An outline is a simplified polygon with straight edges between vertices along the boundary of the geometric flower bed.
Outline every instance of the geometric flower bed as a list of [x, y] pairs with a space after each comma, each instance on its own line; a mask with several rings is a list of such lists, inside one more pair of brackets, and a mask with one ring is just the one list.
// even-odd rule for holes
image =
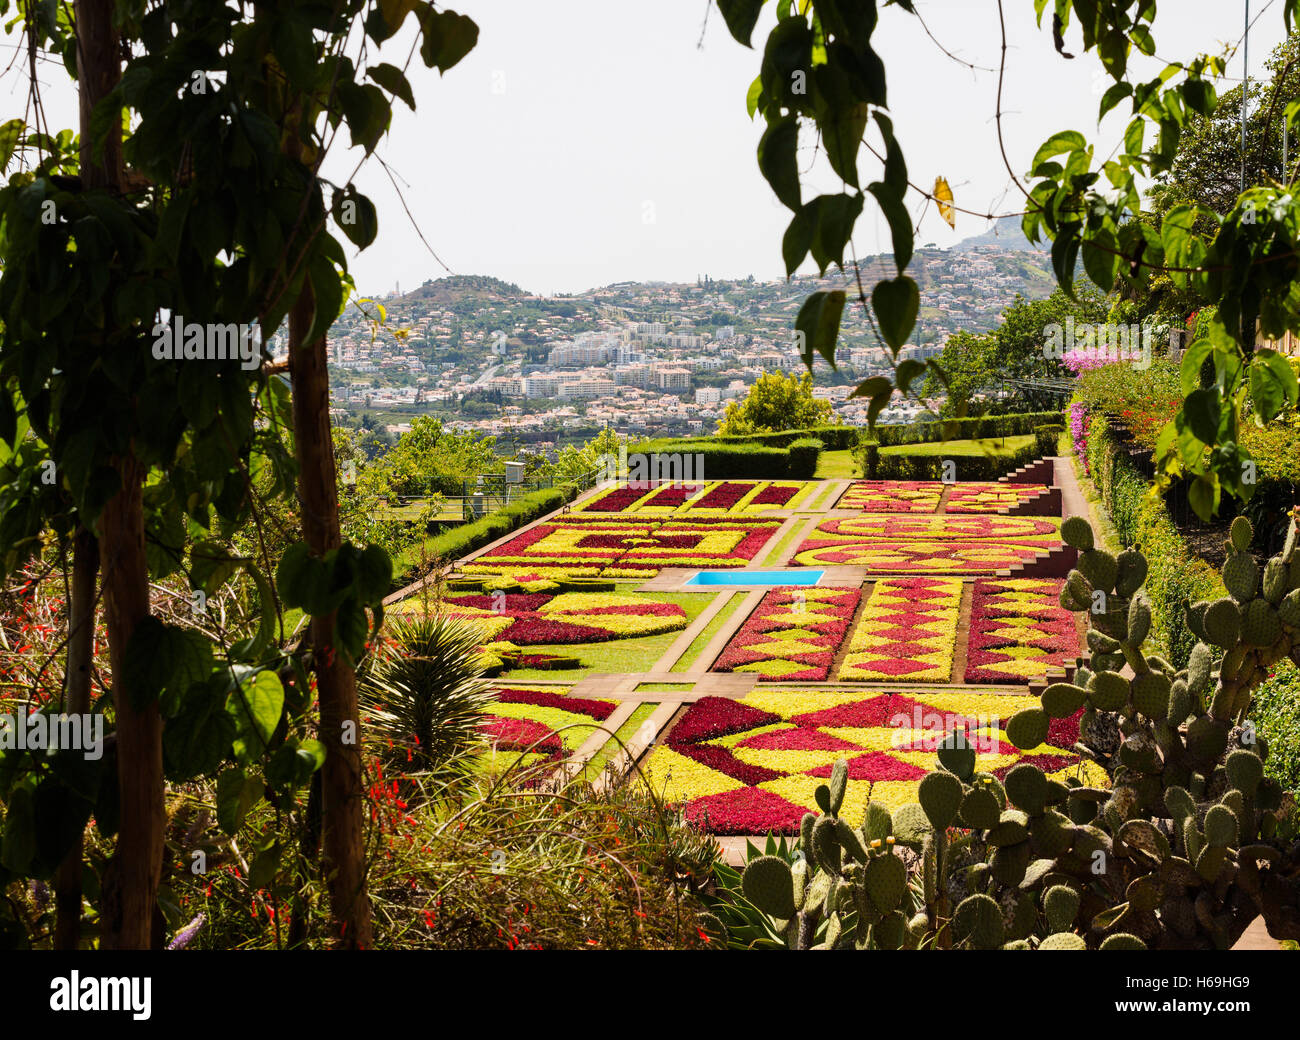
[[919, 576], [877, 580], [850, 641], [849, 648], [837, 678], [841, 681], [870, 680], [946, 683], [950, 682], [963, 582], [958, 578]]
[[922, 692], [865, 694], [861, 690], [785, 691], [759, 686], [740, 700], [705, 696], [691, 706], [662, 743], [653, 749], [642, 768], [653, 787], [684, 808], [687, 818], [704, 830], [717, 834], [797, 833], [803, 813], [817, 810], [814, 792], [828, 778], [835, 759], [846, 758], [849, 768], [845, 818], [858, 819], [869, 797], [891, 808], [917, 800], [917, 781], [934, 767], [936, 750], [945, 733], [954, 728], [964, 730], [977, 753], [976, 768], [1001, 777], [1017, 762], [1030, 762], [1058, 780], [1077, 775], [1085, 784], [1105, 784], [1105, 772], [1068, 750], [1078, 737], [1078, 717], [1052, 722], [1045, 744], [1021, 752], [1004, 739], [1006, 718], [1029, 704], [1025, 697]]
[[944, 484], [931, 481], [859, 481], [852, 484], [844, 493], [835, 506], [841, 509], [857, 509], [868, 512], [934, 513], [939, 504]]
[[665, 516], [717, 516], [740, 515], [793, 507], [819, 485], [814, 482], [764, 481], [715, 481], [706, 483], [654, 483], [644, 482], [621, 485], [599, 495], [578, 507], [576, 512], [609, 514], [626, 513]]
[[1044, 486], [1035, 484], [986, 482], [971, 482], [953, 485], [945, 509], [949, 513], [1000, 513], [1034, 497], [1044, 492]]
[[688, 623], [686, 612], [676, 603], [657, 602], [640, 596], [598, 592], [497, 594], [467, 592], [446, 594], [438, 614], [471, 619], [486, 629], [488, 639], [524, 645], [567, 645], [638, 637], [683, 629]]
[[858, 516], [824, 521], [797, 549], [790, 563], [802, 566], [837, 565], [862, 566], [873, 572], [955, 573], [985, 573], [1031, 560], [1060, 546], [1059, 520], [1043, 517], [995, 516], [925, 517], [884, 514], [862, 514]]
[[1027, 683], [1046, 676], [1049, 669], [1074, 661], [1080, 649], [1074, 616], [1059, 605], [1060, 580], [1021, 579], [980, 580], [975, 584], [965, 682]]
[[605, 721], [618, 707], [618, 702], [568, 697], [552, 688], [528, 687], [509, 687], [496, 690], [497, 700], [488, 705], [480, 728], [492, 745], [492, 767], [494, 771], [504, 771], [522, 758], [524, 765], [561, 761], [576, 751], [589, 737], [594, 727]]
[[853, 588], [778, 588], [768, 592], [732, 639], [711, 670], [717, 672], [756, 672], [761, 681], [825, 681], [860, 599], [860, 590]]
[[781, 524], [781, 520], [708, 518], [689, 519], [640, 519], [610, 518], [589, 514], [571, 514], [538, 525], [519, 534], [491, 552], [477, 558], [462, 568], [465, 572], [509, 575], [521, 578], [596, 576], [637, 578], [652, 577], [663, 567], [700, 567], [721, 568], [742, 567], [754, 557]]

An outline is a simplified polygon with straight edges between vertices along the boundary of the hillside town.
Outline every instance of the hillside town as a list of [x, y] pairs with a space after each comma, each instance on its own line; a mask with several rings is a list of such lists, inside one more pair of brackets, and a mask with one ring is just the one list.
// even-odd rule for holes
[[[353, 424], [368, 415], [393, 436], [405, 432], [413, 415], [433, 413], [455, 430], [491, 435], [545, 449], [607, 427], [628, 435], [711, 432], [731, 401], [743, 397], [762, 372], [803, 372], [804, 364], [794, 326], [800, 304], [816, 288], [842, 288], [849, 292], [836, 367], [816, 358], [814, 395], [830, 402], [841, 422], [864, 424], [868, 402], [850, 395], [860, 380], [889, 371], [889, 357], [843, 279], [719, 280], [701, 275], [694, 284], [623, 282], [571, 296], [537, 296], [491, 278], [453, 276], [350, 306], [330, 334], [334, 421]], [[954, 250], [922, 249], [912, 263], [923, 291], [917, 332], [899, 359], [937, 357], [952, 332], [993, 328], [1014, 297], [1041, 298], [1051, 289], [1046, 255], [1013, 247], [990, 233]], [[880, 421], [907, 422], [933, 403], [897, 397]], [[869, 284], [893, 263], [888, 255], [864, 260], [861, 277]]]

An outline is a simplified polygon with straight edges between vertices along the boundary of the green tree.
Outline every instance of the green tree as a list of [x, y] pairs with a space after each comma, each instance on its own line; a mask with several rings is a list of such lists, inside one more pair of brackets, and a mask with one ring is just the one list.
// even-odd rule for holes
[[717, 427], [720, 435], [739, 435], [803, 429], [833, 422], [833, 411], [830, 402], [813, 397], [813, 378], [808, 372], [800, 376], [764, 372], [741, 402], [731, 401]]

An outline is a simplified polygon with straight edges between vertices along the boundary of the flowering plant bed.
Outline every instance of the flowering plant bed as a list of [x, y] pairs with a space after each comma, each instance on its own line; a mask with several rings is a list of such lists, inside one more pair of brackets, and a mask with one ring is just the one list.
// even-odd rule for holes
[[826, 520], [799, 546], [789, 564], [801, 566], [847, 565], [864, 567], [876, 573], [906, 572], [939, 574], [950, 573], [988, 573], [1030, 560], [1060, 546], [1059, 520], [1041, 517], [997, 516], [920, 517], [889, 514], [864, 514], [854, 517]]
[[934, 513], [939, 505], [944, 485], [936, 481], [856, 481], [847, 488], [836, 504], [836, 508], [860, 510], [866, 512]]
[[1056, 778], [1077, 777], [1086, 785], [1106, 785], [1105, 771], [1069, 750], [1078, 737], [1078, 718], [1053, 722], [1046, 743], [1028, 751], [1017, 750], [1004, 737], [1006, 719], [1029, 703], [1023, 696], [934, 693], [864, 695], [862, 690], [787, 691], [761, 686], [740, 700], [706, 697], [692, 705], [660, 745], [655, 747], [642, 767], [649, 783], [675, 804], [683, 805], [688, 820], [713, 834], [797, 833], [804, 813], [817, 810], [814, 792], [828, 778], [836, 758], [849, 760], [849, 780], [845, 816], [861, 811], [869, 798], [892, 808], [917, 800], [917, 782], [934, 766], [936, 749], [946, 733], [955, 728], [964, 731], [977, 753], [977, 768], [1002, 778], [1013, 765], [1026, 760]]
[[778, 588], [768, 592], [710, 670], [717, 672], [756, 672], [761, 681], [812, 681], [825, 680], [860, 599], [860, 591], [856, 589], [812, 588]]
[[780, 525], [780, 520], [710, 518], [692, 519], [608, 519], [588, 515], [580, 519], [568, 516], [540, 524], [463, 566], [466, 573], [512, 575], [518, 578], [549, 578], [569, 576], [652, 577], [663, 567], [742, 567], [754, 558]]
[[491, 639], [522, 645], [566, 645], [645, 636], [685, 628], [688, 622], [685, 610], [675, 603], [660, 602], [646, 596], [597, 592], [535, 593], [514, 594], [499, 591], [492, 593], [461, 592], [447, 595], [436, 608], [436, 613], [469, 620], [486, 631]]
[[517, 764], [527, 766], [557, 763], [575, 752], [588, 739], [595, 728], [606, 720], [617, 707], [617, 702], [569, 697], [564, 688], [546, 687], [510, 686], [497, 689], [495, 701], [488, 705], [480, 729], [489, 742], [490, 756], [486, 764], [493, 772], [500, 772]]
[[861, 681], [874, 680], [948, 683], [951, 676], [963, 582], [955, 577], [918, 577], [883, 579], [875, 584], [849, 643], [849, 652], [842, 663], [838, 676], [840, 680]]
[[994, 579], [977, 581], [974, 590], [966, 678], [967, 683], [1024, 683], [1045, 678], [1049, 669], [1065, 666], [1079, 654], [1080, 646], [1074, 617], [1058, 604], [1062, 581], [1033, 579]]
[[1044, 490], [1043, 485], [1018, 483], [984, 482], [970, 482], [954, 485], [947, 500], [946, 509], [948, 513], [1000, 513], [1034, 498]]
[[630, 483], [610, 489], [582, 504], [574, 515], [633, 513], [638, 518], [652, 516], [704, 517], [738, 516], [779, 509], [793, 508], [818, 486], [817, 482], [721, 480], [703, 483]]

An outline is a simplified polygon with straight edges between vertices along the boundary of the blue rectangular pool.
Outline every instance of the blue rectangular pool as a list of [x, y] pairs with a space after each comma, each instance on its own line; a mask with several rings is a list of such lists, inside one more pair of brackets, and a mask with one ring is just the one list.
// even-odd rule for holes
[[696, 574], [683, 584], [687, 587], [741, 586], [750, 587], [805, 586], [817, 585], [825, 571], [819, 570], [800, 569], [794, 570], [702, 571]]

